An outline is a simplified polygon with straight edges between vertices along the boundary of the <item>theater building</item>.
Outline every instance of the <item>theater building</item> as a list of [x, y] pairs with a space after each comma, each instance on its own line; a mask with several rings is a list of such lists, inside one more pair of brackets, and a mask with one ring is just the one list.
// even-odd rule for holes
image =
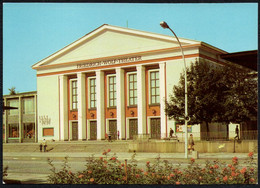
[[[104, 24], [81, 38], [42, 60], [32, 66], [37, 72], [38, 127], [39, 140], [45, 139], [66, 140], [102, 140], [109, 131], [116, 137], [119, 130], [119, 139], [132, 139], [136, 135], [147, 135], [151, 138], [160, 139], [168, 136], [170, 127], [176, 130], [175, 120], [169, 120], [165, 114], [165, 102], [173, 91], [173, 86], [178, 84], [180, 76], [184, 67], [179, 45], [175, 37]], [[227, 52], [200, 41], [179, 38], [183, 48], [187, 65], [193, 62], [204, 60], [214, 63], [224, 64], [228, 61], [219, 58], [219, 54], [226, 54]], [[200, 125], [192, 126], [193, 131], [200, 133]]]

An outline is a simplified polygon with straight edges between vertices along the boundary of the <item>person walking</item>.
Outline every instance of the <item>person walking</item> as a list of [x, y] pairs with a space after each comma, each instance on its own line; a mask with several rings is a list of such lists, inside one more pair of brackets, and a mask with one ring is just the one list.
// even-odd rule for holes
[[47, 144], [46, 140], [44, 139], [43, 138], [43, 143], [42, 143], [44, 150], [44, 152], [46, 152]]
[[108, 133], [108, 141], [111, 142], [113, 141], [111, 139], [112, 133], [110, 130]]
[[118, 129], [117, 134], [117, 139], [119, 140], [120, 133]]
[[239, 129], [237, 124], [236, 127], [235, 132], [236, 134], [235, 139], [236, 137], [239, 141]]
[[193, 135], [191, 133], [188, 141], [189, 146], [188, 144], [188, 150], [190, 154], [190, 150], [194, 151], [194, 146], [195, 144], [193, 139]]

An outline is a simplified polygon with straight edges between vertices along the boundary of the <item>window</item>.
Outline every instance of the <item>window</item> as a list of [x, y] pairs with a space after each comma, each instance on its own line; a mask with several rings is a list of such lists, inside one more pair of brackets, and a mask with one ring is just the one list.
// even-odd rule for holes
[[128, 80], [129, 84], [129, 106], [136, 105], [137, 105], [137, 74], [129, 74]]
[[90, 92], [89, 91], [90, 100], [90, 108], [96, 108], [96, 78], [90, 78], [89, 82], [90, 84], [90, 88], [89, 86]]
[[78, 108], [78, 102], [77, 87], [77, 80], [72, 80], [71, 83], [71, 109], [73, 110], [77, 110]]
[[108, 90], [109, 98], [108, 96], [109, 100], [109, 107], [115, 107], [116, 105], [116, 76], [109, 76], [108, 79], [109, 80], [108, 83], [109, 85]]
[[150, 103], [153, 104], [158, 104], [160, 101], [159, 80], [159, 71], [154, 71], [150, 72]]
[[19, 136], [19, 125], [17, 124], [9, 124], [9, 138], [18, 138]]
[[[19, 106], [19, 100], [17, 99], [11, 99], [13, 100], [8, 100], [8, 106], [13, 107], [17, 107], [18, 108]], [[11, 115], [18, 115], [19, 113], [18, 109], [14, 109], [10, 109], [9, 111], [8, 109], [8, 114]]]
[[24, 131], [24, 138], [26, 138], [33, 139], [35, 136], [34, 132], [35, 126], [35, 124], [33, 123], [25, 123], [24, 125], [23, 123]]
[[34, 98], [32, 97], [28, 98], [24, 98], [23, 101], [23, 114], [33, 114], [35, 113]]

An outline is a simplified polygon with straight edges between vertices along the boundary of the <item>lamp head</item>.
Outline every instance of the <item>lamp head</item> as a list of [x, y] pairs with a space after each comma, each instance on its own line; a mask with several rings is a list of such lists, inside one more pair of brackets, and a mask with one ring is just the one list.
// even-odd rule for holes
[[161, 21], [163, 22], [160, 22], [161, 27], [165, 29], [170, 27], [168, 25], [165, 21]]

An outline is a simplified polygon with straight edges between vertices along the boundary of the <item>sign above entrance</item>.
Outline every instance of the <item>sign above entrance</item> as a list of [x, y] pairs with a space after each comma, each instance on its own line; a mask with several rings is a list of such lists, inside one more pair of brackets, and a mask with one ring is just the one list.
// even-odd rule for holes
[[77, 69], [93, 67], [103, 66], [117, 64], [132, 62], [136, 62], [142, 60], [141, 56], [133, 56], [135, 57], [130, 57], [114, 59], [101, 61], [90, 62], [88, 63], [77, 64]]

